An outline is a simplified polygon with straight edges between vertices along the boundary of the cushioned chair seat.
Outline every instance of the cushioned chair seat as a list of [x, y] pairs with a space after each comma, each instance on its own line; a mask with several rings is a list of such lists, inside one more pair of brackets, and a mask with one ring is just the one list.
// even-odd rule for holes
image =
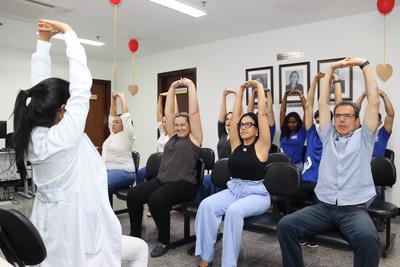
[[118, 199], [125, 200], [127, 200], [127, 196], [128, 192], [132, 189], [130, 188], [123, 188], [125, 189], [120, 189], [115, 193]]
[[372, 216], [377, 216], [386, 218], [393, 217], [397, 214], [397, 209], [396, 205], [393, 204], [388, 202], [381, 202], [377, 203], [374, 203], [370, 206], [368, 208], [368, 213]]
[[174, 206], [173, 209], [180, 212], [181, 212], [186, 215], [191, 217], [195, 217], [198, 209], [199, 204], [197, 202], [193, 202], [193, 201], [191, 202], [184, 203]]
[[277, 229], [277, 225], [280, 220], [283, 216], [282, 214], [274, 212], [266, 212], [266, 213], [256, 216], [250, 217], [245, 219], [244, 225], [244, 229], [256, 232], [264, 233], [267, 232], [272, 233], [276, 233]]
[[311, 238], [310, 241], [312, 241], [320, 245], [328, 247], [337, 248], [345, 250], [352, 250], [352, 246], [351, 245], [345, 238], [341, 233], [339, 230], [330, 230], [316, 235]]

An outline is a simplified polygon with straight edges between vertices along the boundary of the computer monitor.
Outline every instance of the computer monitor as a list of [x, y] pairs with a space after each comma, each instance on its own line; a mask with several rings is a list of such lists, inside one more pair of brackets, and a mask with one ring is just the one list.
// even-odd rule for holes
[[7, 121], [0, 121], [0, 139], [5, 139], [7, 134]]

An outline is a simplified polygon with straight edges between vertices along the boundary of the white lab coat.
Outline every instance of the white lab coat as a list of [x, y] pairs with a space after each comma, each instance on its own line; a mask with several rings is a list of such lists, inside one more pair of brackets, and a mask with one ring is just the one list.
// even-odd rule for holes
[[[37, 193], [34, 203], [31, 219], [43, 238], [47, 251], [47, 258], [38, 266], [43, 267], [108, 267], [121, 266], [121, 226], [108, 201], [106, 168], [98, 152], [84, 132], [85, 123], [89, 107], [90, 91], [92, 79], [86, 63], [86, 55], [74, 32], [68, 32], [64, 35], [67, 48], [66, 52], [69, 59], [70, 75], [70, 97], [66, 105], [66, 111], [62, 120], [51, 128], [41, 127], [35, 127], [32, 132], [27, 158], [33, 165], [33, 178], [37, 188]], [[32, 57], [32, 84], [34, 85], [50, 76], [50, 59], [49, 52], [51, 44], [47, 42], [37, 41], [37, 50]]]

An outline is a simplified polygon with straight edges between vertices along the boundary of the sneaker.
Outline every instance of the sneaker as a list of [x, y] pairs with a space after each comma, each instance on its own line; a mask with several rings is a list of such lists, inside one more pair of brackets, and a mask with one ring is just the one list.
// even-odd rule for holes
[[304, 241], [299, 243], [301, 244], [299, 245], [303, 246], [307, 245], [307, 241]]
[[307, 242], [307, 247], [312, 248], [316, 248], [320, 245], [315, 244], [317, 243], [311, 242]]
[[151, 252], [151, 257], [159, 257], [163, 255], [168, 252], [169, 248], [169, 246], [167, 245], [165, 245], [161, 243], [157, 242], [156, 246], [155, 246]]

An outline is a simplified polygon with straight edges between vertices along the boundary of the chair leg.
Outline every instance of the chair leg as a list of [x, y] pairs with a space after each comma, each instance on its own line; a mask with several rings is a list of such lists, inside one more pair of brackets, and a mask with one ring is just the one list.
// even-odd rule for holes
[[391, 230], [391, 218], [387, 218], [385, 219], [386, 227], [386, 232], [385, 234], [386, 238], [384, 246], [382, 248], [382, 257], [386, 259], [387, 255], [394, 245], [395, 236], [394, 232], [392, 235]]
[[184, 239], [186, 239], [190, 237], [190, 216], [189, 216], [185, 214], [184, 217]]

